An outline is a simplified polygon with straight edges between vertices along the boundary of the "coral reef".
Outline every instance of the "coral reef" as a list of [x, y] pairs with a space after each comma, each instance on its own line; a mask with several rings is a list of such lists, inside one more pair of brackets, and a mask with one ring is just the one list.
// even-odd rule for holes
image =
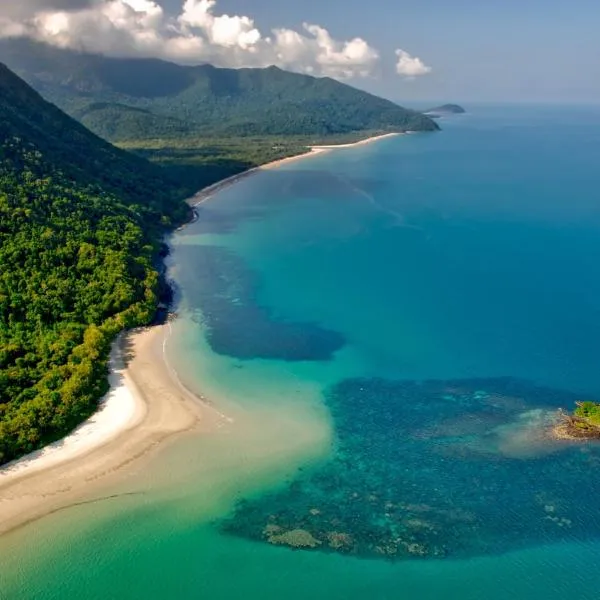
[[267, 541], [272, 544], [281, 545], [285, 545], [294, 548], [315, 548], [321, 545], [322, 542], [316, 539], [310, 532], [303, 529], [296, 529], [275, 534], [273, 533], [267, 536]]
[[239, 504], [231, 517], [219, 523], [223, 531], [248, 538], [310, 551], [342, 553], [358, 557], [397, 560], [471, 556], [502, 552], [532, 544], [555, 542], [569, 535], [597, 536], [600, 507], [590, 506], [581, 511], [581, 497], [596, 497], [600, 491], [599, 475], [600, 447], [560, 443], [536, 430], [545, 427], [546, 418], [538, 418], [574, 401], [574, 394], [540, 387], [510, 378], [448, 381], [391, 381], [380, 379], [345, 380], [330, 389], [326, 398], [334, 423], [336, 437], [330, 460], [312, 469], [304, 469], [288, 487]]
[[224, 248], [216, 246], [181, 246], [176, 250], [182, 262], [194, 262], [194, 270], [180, 270], [179, 285], [189, 293], [199, 305], [211, 348], [217, 353], [242, 359], [266, 358], [290, 361], [314, 361], [329, 360], [346, 342], [343, 336], [337, 332], [325, 329], [314, 323], [297, 323], [278, 319], [266, 308], [257, 303], [256, 297], [260, 282], [257, 273], [248, 267], [245, 262], [234, 253]]

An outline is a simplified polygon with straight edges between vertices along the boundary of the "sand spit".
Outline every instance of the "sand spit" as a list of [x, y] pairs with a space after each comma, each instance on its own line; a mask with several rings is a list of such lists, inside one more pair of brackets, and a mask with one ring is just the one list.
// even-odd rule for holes
[[0, 471], [0, 534], [74, 503], [83, 496], [90, 497], [96, 489], [118, 481], [127, 476], [130, 469], [138, 469], [142, 460], [164, 441], [184, 432], [214, 430], [227, 422], [227, 418], [212, 407], [186, 390], [173, 375], [165, 359], [164, 348], [169, 331], [168, 325], [135, 330], [120, 337], [113, 350], [112, 357], [111, 389], [97, 413], [63, 440], [31, 455], [4, 466]]

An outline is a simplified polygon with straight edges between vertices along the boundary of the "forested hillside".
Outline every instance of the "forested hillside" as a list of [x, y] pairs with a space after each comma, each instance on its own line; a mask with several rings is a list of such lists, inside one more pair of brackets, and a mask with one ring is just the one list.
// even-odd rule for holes
[[115, 142], [224, 136], [310, 136], [317, 142], [330, 136], [360, 132], [417, 131], [433, 131], [439, 127], [428, 117], [329, 78], [318, 78], [287, 72], [275, 67], [260, 69], [223, 69], [205, 65], [187, 67], [152, 59], [118, 59], [60, 49], [22, 39], [0, 41], [0, 55], [7, 64], [46, 97], [102, 137]]
[[147, 323], [153, 318], [159, 277], [153, 266], [163, 229], [185, 218], [186, 206], [177, 199], [179, 192], [157, 167], [107, 144], [43, 99], [4, 66], [0, 65], [0, 302], [0, 464], [64, 435], [96, 409], [97, 401], [107, 389], [106, 363], [111, 341], [122, 328]]

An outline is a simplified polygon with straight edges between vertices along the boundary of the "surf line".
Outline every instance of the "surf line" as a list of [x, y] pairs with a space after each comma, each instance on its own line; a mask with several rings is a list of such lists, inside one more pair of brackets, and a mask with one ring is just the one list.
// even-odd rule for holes
[[204, 406], [215, 413], [224, 421], [228, 423], [233, 423], [234, 419], [218, 410], [211, 401], [202, 394], [193, 392], [183, 384], [176, 370], [170, 364], [167, 356], [167, 343], [173, 333], [172, 324], [168, 321], [167, 324], [168, 334], [163, 337], [162, 349], [163, 359], [169, 374], [174, 381], [182, 390]]

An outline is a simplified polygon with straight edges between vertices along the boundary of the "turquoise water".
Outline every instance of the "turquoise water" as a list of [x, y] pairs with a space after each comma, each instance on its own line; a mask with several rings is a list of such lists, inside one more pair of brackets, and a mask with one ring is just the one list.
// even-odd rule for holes
[[600, 446], [552, 442], [544, 434], [558, 407], [570, 408], [577, 398], [600, 398], [597, 341], [600, 337], [600, 170], [600, 108], [479, 107], [463, 117], [444, 120], [442, 134], [406, 136], [309, 158], [242, 180], [199, 208], [199, 220], [174, 237], [171, 272], [179, 287], [179, 314], [168, 351], [186, 385], [204, 391], [233, 422], [213, 435], [182, 440], [159, 455], [149, 470], [122, 488], [142, 494], [65, 510], [1, 541], [0, 598], [114, 597], [249, 598], [491, 598], [597, 598], [600, 581]]

